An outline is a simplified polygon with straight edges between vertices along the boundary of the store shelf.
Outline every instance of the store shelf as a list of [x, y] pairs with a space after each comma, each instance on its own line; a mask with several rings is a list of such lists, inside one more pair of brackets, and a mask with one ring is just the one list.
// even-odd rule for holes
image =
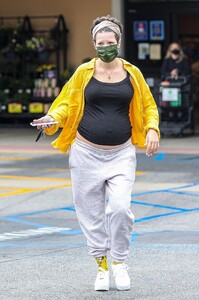
[[[63, 83], [62, 75], [67, 69], [67, 34], [68, 32], [63, 15], [57, 16], [32, 16], [0, 17], [1, 21], [0, 30], [0, 120], [4, 121], [30, 119], [46, 113], [47, 107], [57, 96]], [[35, 102], [35, 110], [39, 109], [39, 103], [43, 105], [43, 111], [40, 106], [39, 113], [31, 113], [31, 108], [34, 112], [34, 103], [30, 109], [29, 104]], [[9, 103], [21, 103], [22, 108], [16, 106], [16, 112], [12, 113], [15, 109], [11, 105], [8, 109]], [[49, 28], [42, 28], [42, 22], [44, 22], [48, 21]], [[40, 28], [33, 23], [39, 19]], [[12, 27], [9, 25], [11, 20], [15, 23]], [[69, 78], [63, 78], [66, 80]], [[8, 113], [10, 109], [11, 113]]]

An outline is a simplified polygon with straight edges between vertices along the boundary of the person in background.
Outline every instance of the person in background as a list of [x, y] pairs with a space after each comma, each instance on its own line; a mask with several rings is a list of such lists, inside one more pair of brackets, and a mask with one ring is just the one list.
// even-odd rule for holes
[[191, 69], [188, 61], [184, 54], [182, 49], [179, 43], [171, 43], [168, 48], [165, 58], [162, 65], [161, 72], [161, 77], [163, 81], [167, 78], [165, 77], [170, 77], [174, 79], [176, 79], [180, 76], [186, 76], [190, 75], [191, 71]]
[[125, 262], [129, 254], [130, 240], [133, 228], [134, 216], [131, 210], [131, 195], [135, 178], [136, 162], [136, 145], [141, 148], [146, 149], [146, 155], [150, 156], [158, 150], [159, 144], [159, 118], [156, 104], [140, 70], [135, 66], [118, 56], [123, 28], [121, 23], [110, 15], [96, 18], [91, 27], [92, 40], [97, 56], [90, 61], [80, 65], [52, 104], [46, 116], [32, 121], [36, 124], [57, 121], [59, 124], [37, 126], [38, 130], [42, 128], [48, 134], [53, 134], [61, 127], [62, 131], [56, 140], [51, 145], [64, 153], [69, 149], [69, 165], [71, 172], [73, 198], [78, 221], [87, 240], [91, 255], [96, 259], [98, 271], [94, 286], [96, 291], [109, 290], [109, 268], [107, 258], [109, 252], [112, 260], [111, 264], [117, 290], [130, 290], [130, 279]]

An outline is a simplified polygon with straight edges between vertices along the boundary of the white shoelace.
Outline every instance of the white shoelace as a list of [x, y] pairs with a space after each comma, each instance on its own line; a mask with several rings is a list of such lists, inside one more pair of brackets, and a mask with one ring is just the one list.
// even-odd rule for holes
[[122, 263], [124, 264], [119, 264], [114, 266], [114, 276], [118, 276], [117, 275], [121, 276], [125, 276], [127, 275], [127, 271], [129, 268], [126, 264]]

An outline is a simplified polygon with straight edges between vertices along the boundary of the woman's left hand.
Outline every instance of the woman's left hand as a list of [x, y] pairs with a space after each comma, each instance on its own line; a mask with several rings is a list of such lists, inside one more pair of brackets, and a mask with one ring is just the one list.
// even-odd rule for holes
[[146, 136], [146, 141], [145, 145], [147, 146], [146, 153], [147, 156], [151, 156], [153, 153], [157, 152], [157, 151], [159, 147], [159, 140], [158, 133], [153, 129], [149, 129]]
[[170, 74], [172, 78], [177, 78], [178, 77], [178, 73], [179, 73], [177, 68], [175, 69], [173, 69]]

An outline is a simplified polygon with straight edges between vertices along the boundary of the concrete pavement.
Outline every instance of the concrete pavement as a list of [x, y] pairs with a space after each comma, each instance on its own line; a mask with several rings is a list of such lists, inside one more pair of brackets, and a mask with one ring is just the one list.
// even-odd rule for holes
[[109, 292], [95, 292], [93, 286], [97, 269], [93, 258], [89, 256], [85, 239], [80, 230], [75, 213], [72, 199], [70, 175], [68, 167], [68, 157], [51, 148], [50, 143], [56, 136], [50, 137], [35, 143], [37, 133], [34, 128], [0, 128], [0, 135], [0, 290], [1, 300], [50, 300], [88, 299], [171, 300], [178, 299], [182, 300], [199, 299], [199, 169], [199, 129], [194, 137], [187, 135], [181, 138], [170, 136], [162, 138], [159, 153], [149, 158], [145, 156], [144, 152], [139, 150], [137, 154], [138, 161], [137, 176], [132, 196], [132, 207], [135, 217], [134, 231], [131, 240], [131, 247], [128, 262], [132, 286], [130, 291], [120, 292], [115, 289], [114, 281], [111, 274], [111, 286]]

